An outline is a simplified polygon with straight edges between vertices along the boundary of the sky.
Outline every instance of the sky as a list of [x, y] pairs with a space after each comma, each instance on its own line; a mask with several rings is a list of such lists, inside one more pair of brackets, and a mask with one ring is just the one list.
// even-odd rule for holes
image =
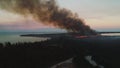
[[[120, 0], [57, 0], [57, 2], [61, 8], [66, 8], [70, 10], [74, 13], [77, 13], [81, 19], [83, 19], [87, 25], [88, 25], [93, 29], [97, 31], [120, 31]], [[46, 28], [55, 28], [53, 27], [44, 25], [40, 23], [39, 23], [31, 18], [26, 18], [22, 16], [15, 14], [2, 10], [0, 10], [0, 31], [4, 31], [7, 30], [5, 31], [13, 30], [17, 31], [18, 30], [36, 30]]]

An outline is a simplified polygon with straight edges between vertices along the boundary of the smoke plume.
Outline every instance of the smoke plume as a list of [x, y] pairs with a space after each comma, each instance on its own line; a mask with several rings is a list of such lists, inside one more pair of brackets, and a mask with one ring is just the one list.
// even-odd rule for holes
[[89, 26], [85, 25], [85, 23], [80, 19], [79, 19], [77, 14], [73, 14], [71, 11], [64, 8], [59, 8], [59, 7], [56, 2], [55, 0], [0, 0], [0, 7], [1, 9], [6, 10], [10, 12], [12, 12], [26, 16], [31, 16], [37, 20], [42, 22], [43, 24], [50, 25], [50, 24], [56, 27], [58, 27], [64, 29], [65, 29], [70, 32], [78, 32], [82, 34], [91, 33], [93, 32], [94, 34], [94, 32]]

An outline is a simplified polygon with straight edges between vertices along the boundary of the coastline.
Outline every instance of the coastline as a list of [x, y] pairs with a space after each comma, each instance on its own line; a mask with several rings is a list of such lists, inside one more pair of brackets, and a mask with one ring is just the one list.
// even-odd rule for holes
[[[120, 63], [119, 64], [120, 59], [119, 56], [120, 58], [119, 52], [120, 54], [120, 37], [114, 36], [89, 36], [85, 37], [77, 35], [77, 38], [75, 34], [74, 35], [62, 34], [49, 34], [51, 35], [45, 34], [46, 35], [40, 34], [42, 35], [37, 34], [37, 36], [36, 35], [32, 36], [33, 34], [30, 34], [30, 35], [26, 36], [28, 37], [31, 35], [32, 37], [49, 37], [53, 37], [50, 39], [45, 41], [30, 43], [17, 43], [15, 44], [7, 43], [3, 45], [4, 44], [0, 44], [0, 52], [1, 56], [3, 56], [1, 60], [5, 62], [2, 62], [2, 61], [0, 63], [10, 65], [10, 64], [13, 65], [15, 64], [19, 66], [20, 64], [18, 63], [20, 62], [24, 64], [28, 63], [27, 65], [32, 68], [35, 68], [36, 66], [41, 67], [43, 68], [48, 67], [48, 68], [55, 65], [60, 63], [69, 59], [69, 58], [73, 58], [71, 61], [75, 66], [84, 65], [83, 68], [85, 65], [85, 68], [94, 68], [94, 66], [90, 66], [92, 65], [84, 58], [88, 56], [88, 59], [90, 56], [90, 59], [95, 61], [97, 65], [103, 66], [109, 68], [114, 68], [119, 67]], [[22, 68], [27, 68], [22, 65], [21, 64]], [[60, 66], [64, 65], [64, 63], [62, 64], [60, 64]], [[5, 61], [4, 60], [8, 60], [6, 61]], [[72, 65], [71, 62], [70, 64]], [[65, 64], [67, 64], [66, 62]], [[54, 36], [55, 35], [57, 36]]]

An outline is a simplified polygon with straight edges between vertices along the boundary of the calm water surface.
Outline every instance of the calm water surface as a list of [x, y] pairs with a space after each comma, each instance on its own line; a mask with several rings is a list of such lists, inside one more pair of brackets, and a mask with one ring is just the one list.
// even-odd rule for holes
[[40, 41], [47, 40], [47, 38], [37, 37], [22, 37], [19, 35], [26, 34], [34, 34], [32, 33], [0, 33], [0, 43], [9, 42], [13, 43], [22, 42], [33, 42]]
[[107, 36], [120, 36], [120, 33], [105, 33], [103, 34], [100, 35]]
[[[40, 33], [30, 33], [18, 32], [10, 33], [8, 32], [4, 33], [0, 32], [0, 43], [9, 42], [13, 43], [22, 42], [30, 42], [43, 41], [48, 39], [49, 38], [37, 37], [22, 37], [19, 35], [28, 34], [42, 34]], [[107, 36], [119, 36], [120, 38], [120, 33], [104, 33], [106, 34], [102, 34], [100, 35]]]

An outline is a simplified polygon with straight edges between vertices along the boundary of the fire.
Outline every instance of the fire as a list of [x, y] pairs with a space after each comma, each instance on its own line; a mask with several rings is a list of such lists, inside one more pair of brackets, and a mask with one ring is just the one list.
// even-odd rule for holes
[[75, 36], [75, 38], [88, 38], [88, 36]]

